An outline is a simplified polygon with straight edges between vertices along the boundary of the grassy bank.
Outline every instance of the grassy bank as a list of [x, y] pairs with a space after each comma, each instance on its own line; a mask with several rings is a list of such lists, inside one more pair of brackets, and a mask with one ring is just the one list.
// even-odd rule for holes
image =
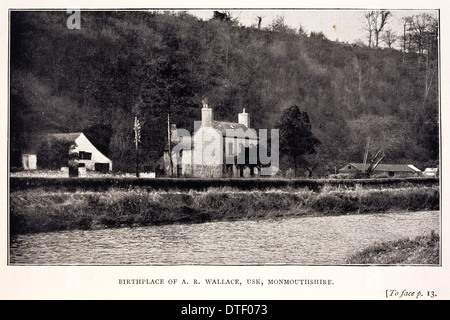
[[368, 248], [363, 251], [356, 254], [346, 262], [350, 264], [411, 264], [439, 264], [439, 252], [440, 236], [433, 231], [429, 236], [420, 236], [413, 239], [406, 238], [395, 241], [378, 244]]
[[10, 230], [12, 235], [17, 234], [75, 229], [91, 229], [112, 227], [157, 225], [176, 223], [197, 223], [210, 221], [277, 218], [282, 217], [316, 215], [361, 214], [373, 212], [396, 211], [439, 210], [439, 186], [429, 187], [379, 188], [374, 189], [361, 186], [349, 189], [327, 186], [316, 192], [306, 188], [301, 189], [288, 187], [280, 189], [252, 190], [250, 191], [227, 187], [216, 188], [212, 187], [202, 191], [192, 190], [150, 190], [146, 188], [136, 187], [128, 189], [118, 188], [111, 188], [105, 191], [69, 191], [65, 189], [49, 191], [42, 188], [35, 188], [10, 192]]
[[38, 188], [48, 191], [62, 190], [71, 191], [107, 191], [112, 188], [120, 189], [141, 188], [149, 190], [170, 191], [175, 189], [187, 192], [191, 190], [204, 191], [214, 188], [229, 188], [248, 191], [255, 190], [286, 189], [307, 189], [319, 192], [325, 189], [333, 188], [346, 189], [354, 189], [358, 187], [383, 189], [385, 188], [427, 187], [439, 185], [439, 179], [426, 177], [363, 179], [308, 179], [260, 178], [230, 178], [212, 179], [190, 178], [139, 178], [127, 176], [118, 176], [108, 175], [85, 178], [66, 178], [43, 173], [43, 176], [18, 176], [12, 175], [9, 180], [9, 190], [15, 191]]

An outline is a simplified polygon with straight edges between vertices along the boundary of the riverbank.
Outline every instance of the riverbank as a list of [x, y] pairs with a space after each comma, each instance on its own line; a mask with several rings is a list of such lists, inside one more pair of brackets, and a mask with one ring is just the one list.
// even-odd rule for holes
[[439, 210], [439, 185], [383, 188], [357, 186], [348, 189], [339, 187], [323, 186], [319, 192], [306, 188], [281, 188], [246, 190], [228, 187], [210, 187], [205, 190], [155, 190], [142, 187], [125, 188], [110, 188], [104, 191], [91, 190], [87, 191], [79, 190], [69, 191], [65, 188], [48, 190], [43, 188], [34, 188], [10, 192], [10, 235], [76, 229], [93, 229], [142, 226], [181, 223], [198, 223], [212, 221], [275, 219], [287, 217], [320, 216], [346, 214], [359, 214], [379, 212], [400, 211]]
[[439, 264], [440, 239], [439, 235], [433, 230], [429, 236], [419, 236], [412, 239], [408, 238], [390, 242], [386, 242], [372, 246], [352, 256], [347, 262], [349, 264], [374, 264], [378, 265], [383, 264], [406, 264], [435, 265]]
[[95, 173], [89, 172], [89, 177], [70, 178], [61, 176], [59, 172], [49, 172], [36, 171], [22, 177], [23, 172], [10, 173], [9, 188], [10, 192], [39, 188], [45, 191], [68, 191], [72, 192], [79, 191], [107, 191], [113, 188], [120, 189], [127, 189], [140, 188], [148, 190], [169, 191], [177, 190], [187, 192], [191, 190], [196, 191], [206, 191], [212, 188], [229, 188], [242, 191], [265, 190], [277, 189], [282, 190], [307, 189], [319, 192], [323, 190], [338, 189], [354, 189], [362, 187], [368, 189], [423, 187], [439, 186], [439, 178], [425, 177], [391, 178], [341, 179], [304, 179], [298, 178], [294, 179], [276, 178], [223, 178], [219, 179], [197, 178], [169, 178], [165, 177], [155, 178], [138, 178], [130, 176], [120, 176], [108, 174], [99, 174], [91, 176]]

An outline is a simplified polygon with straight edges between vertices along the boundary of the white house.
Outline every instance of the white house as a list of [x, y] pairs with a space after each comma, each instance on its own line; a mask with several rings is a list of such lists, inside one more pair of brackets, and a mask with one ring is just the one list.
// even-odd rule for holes
[[78, 152], [80, 166], [84, 166], [87, 170], [104, 171], [112, 171], [112, 161], [97, 149], [82, 132], [76, 132], [74, 133], [61, 133], [47, 134], [46, 137], [48, 139], [61, 141], [66, 142], [73, 142], [75, 146], [74, 151]]
[[[257, 148], [259, 140], [255, 130], [250, 130], [250, 115], [244, 110], [238, 114], [238, 122], [232, 122], [218, 121], [214, 120], [213, 109], [209, 107], [205, 102], [202, 109], [202, 119], [194, 124], [194, 134], [180, 138], [179, 143], [173, 147], [172, 152], [183, 145], [189, 148], [183, 148], [180, 161], [176, 161], [174, 155], [173, 164], [174, 162], [173, 174], [178, 176], [207, 177], [215, 178], [222, 177], [246, 177], [255, 175], [259, 175], [259, 170], [256, 164], [257, 154]], [[166, 172], [170, 171], [168, 154], [166, 149], [164, 158], [165, 162]], [[254, 163], [247, 159], [250, 155], [254, 159]]]

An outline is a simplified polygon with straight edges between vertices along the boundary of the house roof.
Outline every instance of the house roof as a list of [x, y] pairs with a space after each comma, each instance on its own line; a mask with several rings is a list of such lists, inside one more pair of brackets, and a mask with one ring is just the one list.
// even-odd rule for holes
[[[219, 131], [224, 137], [227, 135], [227, 130], [237, 130], [235, 133], [235, 137], [242, 138], [246, 138], [253, 139], [253, 137], [248, 137], [246, 133], [248, 129], [244, 124], [237, 123], [231, 122], [219, 121], [213, 120], [211, 129], [212, 128]], [[194, 131], [194, 135], [198, 130], [199, 129], [203, 127], [199, 127]], [[257, 137], [254, 138], [257, 139]]]
[[[227, 130], [239, 130], [234, 133], [236, 133], [236, 137], [240, 138], [244, 138], [248, 136], [245, 134], [248, 129], [244, 124], [230, 122], [220, 121], [213, 121], [213, 123], [212, 127], [217, 130], [221, 132], [223, 136], [227, 136]], [[252, 139], [252, 136], [247, 138]], [[242, 129], [242, 131], [240, 130], [238, 129]]]
[[[373, 170], [375, 171], [390, 172], [421, 172], [420, 170], [413, 165], [407, 164], [380, 164]], [[370, 164], [367, 163], [365, 167], [363, 163], [350, 163], [348, 164], [339, 170], [343, 170], [342, 171], [348, 170], [348, 166], [350, 165], [356, 169], [360, 171], [363, 171], [368, 168]]]
[[70, 142], [74, 142], [83, 132], [75, 132], [73, 133], [54, 133], [34, 134], [29, 136], [25, 143], [23, 147], [22, 153], [29, 153], [33, 154], [37, 153], [37, 149], [39, 145], [42, 141], [53, 141]]
[[83, 133], [81, 132], [76, 132], [72, 133], [54, 133], [46, 134], [46, 138], [52, 140], [57, 140], [62, 141], [73, 142]]
[[[241, 124], [232, 122], [218, 121], [214, 120], [212, 124], [212, 128], [220, 132], [224, 138], [227, 136], [227, 129], [236, 130], [234, 137], [241, 138], [247, 138], [250, 140], [256, 140], [256, 143], [258, 143], [258, 137], [248, 137], [246, 133], [248, 129], [244, 124]], [[184, 136], [182, 141], [187, 142], [190, 138], [190, 142], [193, 146], [194, 142], [193, 136], [188, 137]], [[181, 142], [181, 138], [178, 138], [178, 141], [172, 143], [173, 146]], [[168, 151], [169, 146], [167, 142], [164, 151]], [[199, 127], [194, 131], [193, 135], [195, 135], [201, 127]], [[177, 140], [177, 138], [174, 139]]]
[[87, 146], [88, 145], [95, 149], [97, 154], [101, 156], [103, 160], [101, 161], [106, 161], [111, 162], [111, 160], [95, 147], [84, 134], [83, 132], [74, 132], [72, 133], [54, 133], [46, 134], [44, 138], [54, 141], [73, 143], [75, 143], [75, 142], [78, 138], [83, 137], [84, 142], [81, 142], [83, 146], [77, 146], [79, 147], [86, 148]]
[[244, 131], [246, 131], [248, 129], [245, 125], [237, 123], [221, 121], [213, 121], [213, 128], [218, 130], [222, 132], [223, 135], [226, 135], [226, 130], [229, 129], [235, 130], [240, 129], [241, 129]]

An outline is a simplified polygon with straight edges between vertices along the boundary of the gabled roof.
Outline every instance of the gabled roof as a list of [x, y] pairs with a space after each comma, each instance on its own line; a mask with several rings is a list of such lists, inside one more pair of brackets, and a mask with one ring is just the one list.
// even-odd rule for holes
[[416, 172], [420, 172], [422, 171], [413, 165], [409, 164], [408, 167], [409, 167]]
[[[213, 128], [221, 132], [223, 136], [227, 136], [227, 132], [226, 132], [228, 129], [233, 130], [238, 130], [235, 135], [239, 138], [244, 138], [248, 136], [244, 133], [249, 129], [243, 124], [230, 122], [220, 121], [213, 121]], [[242, 129], [243, 134], [240, 134], [240, 130], [238, 129]], [[253, 138], [248, 138], [251, 139]]]
[[95, 147], [89, 139], [81, 132], [74, 132], [72, 133], [53, 133], [47, 134], [46, 133], [45, 138], [50, 140], [51, 141], [55, 141], [71, 143], [75, 143], [76, 140], [80, 137], [84, 137], [84, 142], [82, 142], [84, 149], [87, 146], [96, 150], [96, 152], [103, 160], [101, 161], [106, 161], [111, 162], [111, 160]]
[[50, 133], [45, 135], [46, 138], [52, 140], [64, 141], [69, 142], [73, 142], [83, 133], [81, 132], [76, 132], [72, 133]]
[[26, 141], [23, 147], [22, 153], [37, 153], [37, 149], [40, 143], [44, 141], [48, 141], [53, 142], [53, 141], [68, 142], [74, 142], [83, 132], [75, 132], [73, 133], [48, 133], [34, 134], [30, 135]]
[[[390, 172], [421, 172], [420, 170], [413, 165], [403, 164], [380, 164], [373, 170], [375, 171]], [[368, 168], [370, 164], [368, 162], [364, 168], [364, 163], [350, 163], [340, 169], [342, 170], [346, 170], [349, 165], [360, 171], [363, 171]]]
[[237, 123], [221, 121], [213, 121], [213, 128], [218, 130], [222, 132], [223, 135], [226, 135], [226, 130], [229, 129], [238, 130], [236, 129], [241, 129], [244, 131], [246, 131], [248, 129], [245, 125]]

